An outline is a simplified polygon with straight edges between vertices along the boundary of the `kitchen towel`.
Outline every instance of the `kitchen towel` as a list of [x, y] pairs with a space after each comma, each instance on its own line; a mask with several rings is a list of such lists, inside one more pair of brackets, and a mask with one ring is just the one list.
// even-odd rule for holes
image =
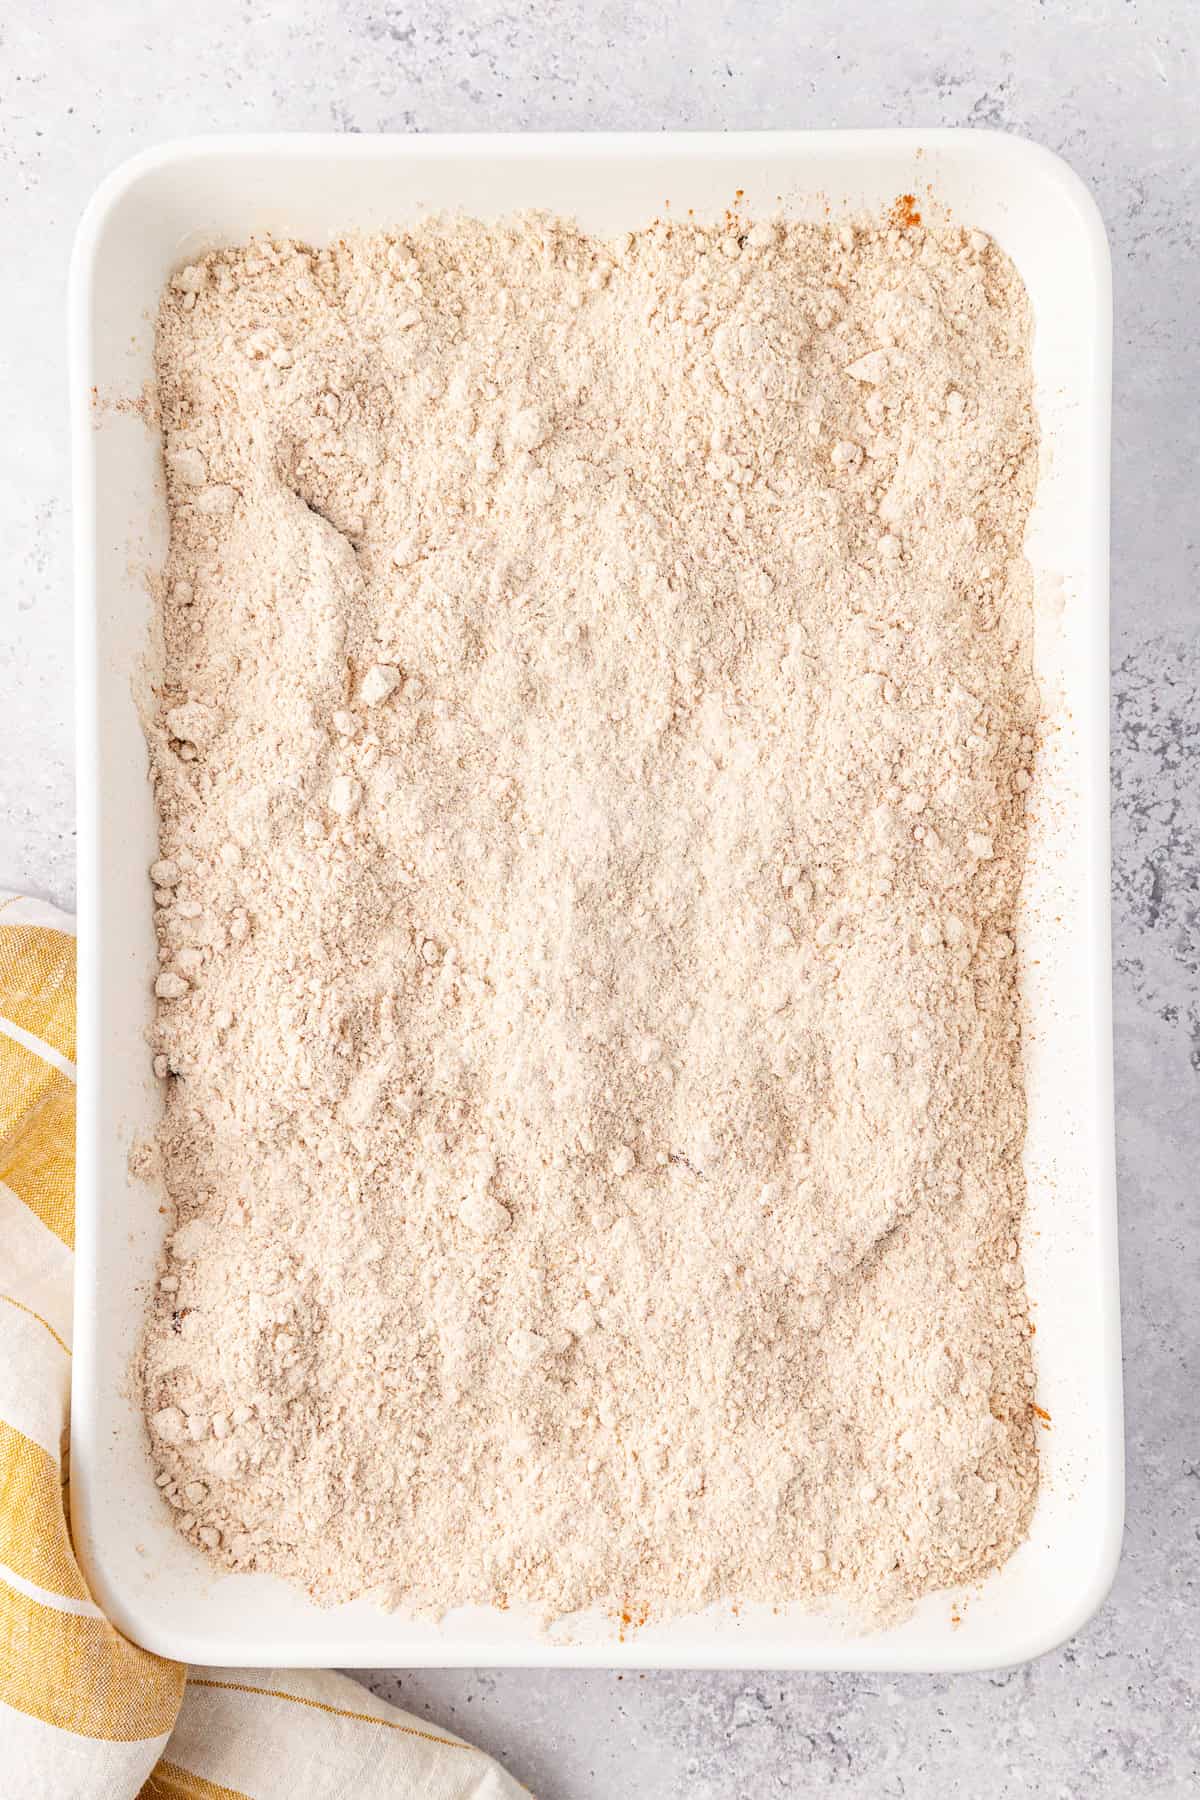
[[130, 1644], [95, 1606], [71, 1545], [67, 1499], [74, 1200], [75, 944], [72, 921], [40, 901], [0, 895], [0, 1800], [410, 1800], [512, 1800], [526, 1792], [490, 1758], [450, 1734], [391, 1707], [343, 1675], [312, 1671], [187, 1669]]

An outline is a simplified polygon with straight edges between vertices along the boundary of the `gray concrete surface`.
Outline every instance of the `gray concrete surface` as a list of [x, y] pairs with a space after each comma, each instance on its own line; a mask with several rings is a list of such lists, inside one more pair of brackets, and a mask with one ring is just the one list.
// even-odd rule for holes
[[1190, 0], [815, 0], [809, 4], [700, 0], [639, 7], [630, 0], [424, 0], [286, 0], [70, 4], [11, 0], [0, 16], [0, 204], [5, 254], [0, 287], [0, 881], [73, 901], [70, 566], [63, 301], [68, 246], [79, 209], [101, 174], [135, 149], [181, 132], [286, 128], [363, 130], [930, 125], [989, 126], [1033, 136], [1065, 155], [1094, 188], [1112, 236], [1116, 287], [1113, 620], [1114, 983], [1129, 1462], [1128, 1534], [1112, 1599], [1070, 1646], [1014, 1673], [966, 1678], [489, 1672], [372, 1675], [371, 1685], [486, 1745], [546, 1800], [719, 1800], [828, 1791], [847, 1797], [1046, 1796], [1058, 1800], [1186, 1795], [1200, 1789], [1198, 1573], [1200, 1280], [1196, 1196], [1200, 1149], [1200, 653], [1197, 648], [1198, 230], [1200, 11]]

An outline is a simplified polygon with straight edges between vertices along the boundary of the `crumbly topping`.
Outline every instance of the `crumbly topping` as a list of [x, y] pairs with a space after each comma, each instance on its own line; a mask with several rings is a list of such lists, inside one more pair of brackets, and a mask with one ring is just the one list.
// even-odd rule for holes
[[319, 250], [272, 240], [214, 254], [178, 275], [163, 299], [157, 351], [172, 539], [160, 607], [165, 656], [150, 740], [162, 853], [151, 869], [160, 952], [153, 1050], [167, 1099], [158, 1148], [175, 1215], [141, 1358], [151, 1444], [181, 1531], [231, 1567], [277, 1571], [328, 1601], [363, 1592], [414, 1608], [526, 1603], [547, 1616], [629, 1603], [658, 1616], [711, 1601], [847, 1599], [876, 1613], [994, 1569], [1026, 1533], [1037, 1481], [1027, 1309], [1019, 1251], [1024, 1105], [1014, 933], [1037, 714], [1023, 532], [1036, 472], [1027, 306], [1014, 268], [979, 232], [669, 222], [603, 242], [556, 218], [496, 224], [440, 220]]

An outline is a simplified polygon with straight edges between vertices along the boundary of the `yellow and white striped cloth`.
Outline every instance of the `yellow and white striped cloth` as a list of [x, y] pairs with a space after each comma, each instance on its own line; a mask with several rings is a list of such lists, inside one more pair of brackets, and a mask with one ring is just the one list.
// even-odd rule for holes
[[513, 1800], [526, 1792], [484, 1753], [378, 1700], [348, 1678], [326, 1672], [192, 1671], [142, 1650], [121, 1636], [94, 1605], [72, 1549], [66, 1501], [74, 1194], [75, 947], [71, 921], [41, 902], [0, 895], [0, 1800], [408, 1800]]

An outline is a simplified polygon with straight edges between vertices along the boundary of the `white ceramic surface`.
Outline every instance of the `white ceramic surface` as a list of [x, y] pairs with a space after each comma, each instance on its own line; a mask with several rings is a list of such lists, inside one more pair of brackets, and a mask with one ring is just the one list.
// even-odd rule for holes
[[[128, 1634], [166, 1654], [208, 1663], [462, 1664], [967, 1669], [1028, 1658], [1072, 1633], [1103, 1599], [1115, 1566], [1123, 1506], [1109, 1022], [1107, 705], [1107, 478], [1110, 326], [1108, 257], [1100, 220], [1081, 183], [1050, 154], [1008, 136], [937, 131], [526, 138], [289, 137], [198, 140], [149, 153], [120, 169], [99, 190], [80, 227], [72, 275], [71, 313], [78, 598], [80, 921], [78, 1276], [72, 1452], [74, 1533], [99, 1600]], [[530, 204], [575, 213], [586, 226], [612, 230], [644, 222], [663, 206], [716, 213], [742, 188], [746, 213], [783, 209], [801, 217], [887, 207], [899, 192], [917, 193], [929, 219], [949, 216], [989, 230], [1018, 263], [1034, 305], [1036, 394], [1045, 447], [1029, 546], [1037, 597], [1036, 664], [1049, 716], [1021, 938], [1030, 1019], [1027, 1272], [1037, 1312], [1038, 1399], [1053, 1421], [1043, 1440], [1043, 1485], [1029, 1543], [977, 1593], [930, 1597], [911, 1620], [887, 1632], [850, 1636], [820, 1614], [723, 1609], [621, 1638], [606, 1618], [545, 1639], [517, 1614], [466, 1609], [433, 1626], [356, 1605], [324, 1612], [267, 1578], [220, 1576], [171, 1530], [155, 1493], [127, 1371], [163, 1230], [157, 1197], [127, 1175], [129, 1145], [152, 1125], [158, 1102], [143, 1036], [150, 1014], [154, 945], [145, 870], [154, 853], [154, 821], [130, 679], [149, 642], [145, 570], [162, 555], [166, 532], [156, 443], [137, 415], [112, 403], [137, 396], [151, 371], [152, 317], [164, 278], [197, 251], [268, 228], [320, 241], [346, 228], [402, 223], [419, 206], [461, 206], [487, 216]]]

